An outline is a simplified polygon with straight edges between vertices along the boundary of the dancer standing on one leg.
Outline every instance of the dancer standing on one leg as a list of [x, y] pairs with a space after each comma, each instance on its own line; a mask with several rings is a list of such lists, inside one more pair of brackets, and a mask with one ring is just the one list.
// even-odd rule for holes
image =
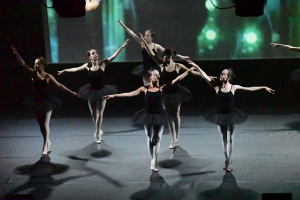
[[101, 129], [102, 122], [103, 118], [103, 114], [105, 107], [106, 103], [106, 99], [102, 99], [105, 95], [114, 94], [118, 92], [116, 86], [108, 85], [104, 85], [103, 79], [106, 65], [116, 58], [123, 48], [128, 44], [129, 40], [127, 39], [121, 47], [112, 55], [108, 58], [99, 62], [98, 58], [98, 54], [95, 49], [91, 49], [87, 51], [88, 56], [91, 61], [90, 63], [86, 63], [79, 67], [67, 69], [58, 72], [58, 75], [62, 75], [66, 72], [75, 72], [83, 70], [88, 70], [88, 77], [90, 80], [90, 84], [88, 84], [79, 88], [79, 92], [80, 97], [88, 101], [89, 108], [90, 110], [95, 127], [95, 131], [94, 135], [96, 143], [101, 143], [103, 131]]
[[175, 79], [168, 83], [161, 86], [160, 87], [159, 82], [160, 76], [158, 70], [154, 69], [150, 69], [148, 73], [148, 77], [150, 81], [150, 86], [143, 86], [136, 90], [131, 92], [105, 96], [104, 98], [108, 99], [116, 97], [129, 97], [136, 96], [142, 92], [145, 94], [145, 100], [146, 108], [138, 112], [134, 115], [132, 119], [133, 123], [138, 124], [143, 124], [144, 126], [147, 138], [147, 143], [148, 149], [150, 153], [151, 159], [151, 163], [150, 168], [154, 171], [158, 171], [157, 164], [157, 158], [160, 147], [160, 142], [164, 127], [164, 123], [171, 123], [173, 117], [167, 113], [163, 108], [162, 103], [162, 92], [163, 88], [167, 85], [172, 85], [186, 76], [190, 71], [194, 69], [193, 67], [187, 71], [179, 76]]
[[231, 68], [223, 70], [220, 76], [221, 86], [212, 86], [212, 79], [197, 65], [191, 61], [188, 61], [188, 63], [195, 67], [200, 72], [203, 77], [215, 90], [217, 95], [218, 107], [217, 109], [207, 113], [204, 117], [209, 122], [217, 124], [220, 133], [222, 138], [222, 143], [226, 161], [225, 162], [225, 166], [223, 169], [227, 171], [232, 171], [230, 164], [232, 163], [231, 154], [232, 156], [234, 134], [235, 128], [235, 124], [241, 124], [246, 120], [248, 116], [244, 113], [238, 109], [234, 108], [234, 95], [237, 90], [254, 91], [264, 89], [269, 93], [274, 94], [274, 90], [265, 86], [245, 87], [238, 85], [233, 85], [230, 83], [235, 75], [234, 74]]
[[[293, 51], [298, 52], [300, 52], [300, 47], [297, 47], [283, 44], [277, 43], [269, 43], [273, 46], [271, 47], [279, 47]], [[295, 70], [291, 73], [291, 79], [295, 81], [300, 81], [300, 68]]]
[[[132, 73], [143, 77], [143, 80], [144, 86], [148, 86], [150, 84], [147, 73], [148, 73], [148, 70], [152, 68], [157, 69], [160, 73], [160, 68], [156, 62], [151, 56], [149, 51], [145, 48], [145, 45], [143, 41], [142, 42], [139, 36], [138, 36], [130, 29], [119, 19], [118, 20], [118, 21], [128, 34], [130, 34], [138, 43], [141, 47], [142, 48], [143, 64], [139, 66], [132, 70]], [[158, 51], [163, 52], [165, 51], [165, 48], [164, 48], [160, 45], [153, 42], [154, 36], [154, 32], [150, 29], [149, 29], [145, 31], [145, 35], [140, 34], [151, 50], [152, 50], [156, 55]], [[184, 56], [177, 54], [176, 55], [176, 56], [184, 60], [189, 58], [188, 56]]]
[[50, 129], [49, 125], [52, 112], [52, 110], [57, 108], [61, 105], [61, 101], [55, 97], [51, 97], [49, 93], [49, 85], [51, 84], [75, 96], [79, 96], [77, 93], [70, 90], [63, 85], [56, 81], [56, 80], [53, 76], [49, 74], [44, 71], [46, 64], [46, 60], [42, 57], [36, 59], [34, 65], [34, 69], [32, 69], [26, 65], [25, 61], [21, 57], [14, 46], [10, 46], [12, 50], [16, 56], [19, 63], [25, 70], [30, 76], [32, 78], [34, 94], [33, 97], [26, 101], [28, 108], [33, 111], [37, 120], [39, 124], [42, 135], [44, 140], [43, 143], [42, 155], [46, 155], [50, 150], [51, 142], [49, 138], [50, 134]]

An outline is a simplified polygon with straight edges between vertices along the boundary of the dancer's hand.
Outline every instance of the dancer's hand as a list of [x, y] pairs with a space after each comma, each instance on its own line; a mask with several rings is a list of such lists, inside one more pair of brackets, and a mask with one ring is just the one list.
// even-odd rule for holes
[[12, 45], [11, 44], [11, 49], [15, 54], [17, 52], [16, 48]]
[[62, 75], [66, 72], [63, 70], [62, 71], [58, 71], [58, 74], [56, 75]]
[[107, 95], [102, 98], [104, 99], [109, 99], [114, 98], [114, 95]]
[[275, 93], [275, 90], [271, 89], [272, 88], [265, 87], [265, 90], [270, 93], [273, 94]]
[[207, 76], [212, 80], [217, 79], [217, 77], [213, 76]]
[[192, 61], [187, 59], [187, 61], [186, 59], [187, 63], [193, 66], [199, 66], [197, 65]]
[[79, 94], [75, 92], [71, 92], [73, 96], [77, 97], [81, 97], [80, 96]]
[[128, 38], [121, 47], [123, 48], [127, 45], [130, 40]]
[[186, 71], [190, 71], [188, 72], [195, 70], [196, 68], [197, 67], [193, 66]]
[[279, 45], [279, 43], [270, 43], [270, 44], [274, 49], [274, 47], [278, 47]]
[[180, 58], [184, 60], [187, 60], [191, 58], [188, 56], [181, 56]]

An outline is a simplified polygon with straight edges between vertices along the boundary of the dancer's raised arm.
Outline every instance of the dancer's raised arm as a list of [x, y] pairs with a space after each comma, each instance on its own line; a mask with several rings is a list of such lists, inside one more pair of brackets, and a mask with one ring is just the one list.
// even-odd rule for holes
[[110, 56], [110, 57], [105, 60], [106, 61], [108, 61], [104, 64], [107, 64], [116, 58], [119, 54], [124, 47], [125, 49], [125, 47], [128, 43], [130, 41], [128, 38], [119, 49], [115, 52], [114, 53], [114, 54]]
[[21, 57], [17, 51], [17, 49], [12, 45], [11, 44], [11, 49], [14, 53], [20, 65], [25, 69], [26, 73], [27, 73], [32, 77], [34, 73], [34, 70], [27, 66], [27, 65], [23, 59]]
[[135, 39], [142, 47], [142, 43], [138, 36], [130, 29], [119, 19], [121, 18], [118, 18], [117, 23], [118, 21], [123, 28], [124, 28], [127, 33], [133, 37], [133, 39]]
[[269, 44], [273, 46], [271, 47], [279, 47], [293, 51], [298, 52], [300, 52], [300, 47], [297, 47], [283, 44], [277, 43], [271, 43]]

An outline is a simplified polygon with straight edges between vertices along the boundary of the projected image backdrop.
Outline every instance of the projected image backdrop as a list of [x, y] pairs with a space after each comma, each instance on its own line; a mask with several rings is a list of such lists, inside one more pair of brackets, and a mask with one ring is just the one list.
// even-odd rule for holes
[[[273, 49], [269, 43], [274, 42], [289, 44], [295, 46], [300, 46], [300, 19], [297, 15], [300, 11], [300, 0], [268, 0], [265, 8], [264, 15], [259, 17], [239, 17], [235, 15], [235, 8], [221, 10], [214, 7], [209, 0], [174, 0], [170, 1], [164, 0], [93, 0], [86, 2], [86, 16], [79, 18], [60, 18], [54, 9], [44, 8], [45, 32], [47, 58], [49, 63], [83, 63], [88, 61], [86, 51], [91, 48], [98, 50], [99, 56], [105, 58], [109, 57], [128, 38], [131, 42], [115, 61], [142, 61], [141, 49], [137, 42], [131, 38], [117, 22], [118, 17], [131, 29], [137, 34], [143, 33], [150, 28], [155, 32], [154, 42], [166, 47], [175, 48], [180, 54], [189, 56], [194, 60], [218, 60], [240, 59], [293, 58], [300, 57], [299, 53], [292, 52], [285, 50]], [[220, 7], [227, 7], [233, 5], [231, 0], [213, 0], [214, 4]], [[47, 0], [48, 7], [52, 5], [52, 0]]]

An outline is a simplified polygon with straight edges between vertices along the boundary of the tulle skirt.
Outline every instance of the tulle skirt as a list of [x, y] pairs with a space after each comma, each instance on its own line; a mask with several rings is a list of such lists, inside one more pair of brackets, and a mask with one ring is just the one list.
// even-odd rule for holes
[[248, 117], [248, 115], [242, 111], [234, 108], [234, 111], [228, 114], [222, 114], [217, 112], [217, 109], [211, 111], [207, 113], [206, 114], [204, 117], [206, 121], [213, 123], [217, 125], [224, 126], [237, 124], [241, 124], [246, 121], [246, 120]]
[[48, 100], [44, 101], [35, 101], [33, 97], [30, 98], [24, 102], [28, 109], [34, 112], [45, 112], [56, 109], [60, 107], [61, 107], [62, 101], [58, 99], [50, 96]]
[[175, 93], [169, 93], [163, 92], [162, 95], [162, 102], [166, 103], [175, 104], [176, 104], [189, 101], [192, 97], [190, 90], [185, 87], [179, 86], [179, 92]]
[[297, 69], [291, 73], [291, 79], [295, 81], [300, 81], [300, 69]]
[[87, 84], [79, 88], [78, 95], [79, 93], [80, 98], [87, 100], [92, 101], [102, 100], [104, 96], [113, 94], [117, 94], [118, 92], [118, 90], [116, 86], [110, 85], [105, 85], [102, 89], [98, 90], [91, 90], [90, 88], [90, 84]]
[[174, 119], [167, 111], [163, 110], [162, 114], [151, 114], [147, 113], [145, 109], [143, 109], [134, 114], [134, 115], [131, 119], [134, 125], [165, 125], [174, 120]]

